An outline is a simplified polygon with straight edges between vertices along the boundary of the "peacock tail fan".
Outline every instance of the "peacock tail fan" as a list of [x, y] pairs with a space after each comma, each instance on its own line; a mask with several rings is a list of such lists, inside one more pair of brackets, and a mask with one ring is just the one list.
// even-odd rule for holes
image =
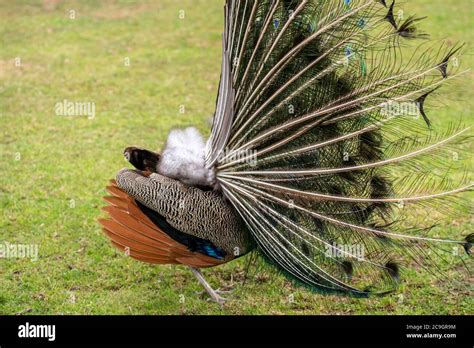
[[[427, 34], [417, 28], [422, 17], [400, 16], [395, 2], [368, 0], [292, 0], [228, 1], [225, 5], [225, 25], [221, 79], [213, 127], [206, 149], [206, 166], [215, 169], [219, 187], [244, 220], [264, 258], [291, 278], [314, 289], [365, 296], [370, 293], [384, 294], [396, 288], [406, 266], [420, 265], [437, 277], [443, 277], [443, 271], [437, 265], [443, 254], [461, 246], [469, 251], [474, 235], [442, 238], [436, 228], [442, 218], [459, 215], [469, 209], [465, 193], [473, 187], [462, 159], [466, 157], [468, 129], [458, 123], [440, 132], [436, 132], [436, 115], [428, 116], [425, 103], [442, 97], [443, 87], [467, 71], [461, 68], [463, 46], [428, 41]], [[453, 175], [463, 171], [465, 176]]]

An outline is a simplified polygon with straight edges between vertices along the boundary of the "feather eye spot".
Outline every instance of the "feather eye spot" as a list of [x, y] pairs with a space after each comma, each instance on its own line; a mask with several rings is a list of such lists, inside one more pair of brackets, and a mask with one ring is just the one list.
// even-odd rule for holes
[[464, 45], [459, 46], [461, 47], [454, 48], [450, 51], [438, 66], [438, 70], [439, 69], [441, 73], [443, 78], [446, 79], [448, 78], [448, 71], [447, 71], [450, 60], [455, 54], [461, 50]]
[[304, 255], [308, 257], [310, 256], [310, 250], [308, 244], [305, 242], [303, 242], [301, 246], [301, 249]]
[[386, 270], [388, 273], [394, 280], [399, 281], [400, 279], [400, 275], [399, 268], [398, 264], [392, 261], [390, 261], [385, 264]]
[[341, 265], [342, 267], [344, 272], [349, 279], [352, 279], [353, 273], [353, 267], [354, 269], [352, 262], [345, 260], [347, 261], [343, 261]]
[[357, 23], [358, 27], [363, 28], [365, 28], [367, 24], [367, 22], [365, 18], [359, 18], [357, 21]]
[[400, 36], [407, 39], [426, 39], [430, 36], [429, 35], [423, 32], [419, 31], [416, 25], [416, 22], [418, 22], [426, 18], [427, 17], [419, 17], [411, 16], [404, 21], [400, 26], [397, 31]]
[[466, 253], [469, 255], [471, 255], [471, 249], [474, 242], [474, 233], [473, 233], [469, 235], [465, 238], [465, 242], [463, 245], [464, 248]]
[[[395, 1], [393, 1], [389, 8], [389, 9], [385, 18], [395, 29], [396, 30], [398, 30], [398, 26], [395, 19], [394, 12]], [[386, 3], [385, 6], [386, 8]]]

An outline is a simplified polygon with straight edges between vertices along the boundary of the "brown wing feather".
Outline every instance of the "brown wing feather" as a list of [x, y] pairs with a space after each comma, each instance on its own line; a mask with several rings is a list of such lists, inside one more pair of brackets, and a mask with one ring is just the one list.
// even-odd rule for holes
[[182, 264], [199, 268], [216, 266], [225, 262], [225, 261], [215, 259], [199, 253], [191, 251], [184, 245], [178, 243], [157, 227], [139, 208], [133, 198], [129, 196], [117, 186], [115, 180], [111, 180], [110, 184], [107, 188], [108, 193], [112, 195], [104, 197], [104, 200], [110, 204], [102, 209], [109, 215], [109, 219], [99, 219], [99, 223], [103, 226], [103, 231], [111, 240], [113, 246], [122, 251], [125, 251], [130, 257], [144, 262], [156, 264]]
[[[129, 256], [140, 261], [155, 264], [171, 264], [171, 261], [167, 258], [163, 258], [152, 255], [146, 253], [140, 252], [134, 251], [136, 250], [131, 249], [127, 246], [122, 245], [112, 240], [111, 239], [111, 243], [114, 247], [122, 252], [127, 252]], [[176, 264], [179, 262], [173, 262]]]
[[125, 199], [113, 196], [106, 196], [102, 198], [105, 200], [105, 201], [113, 206], [117, 207], [124, 210], [127, 210], [128, 207], [128, 203]]

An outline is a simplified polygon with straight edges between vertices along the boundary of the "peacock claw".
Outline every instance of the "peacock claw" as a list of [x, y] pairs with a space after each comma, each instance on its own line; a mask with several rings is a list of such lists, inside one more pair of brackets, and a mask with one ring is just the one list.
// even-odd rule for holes
[[228, 299], [224, 297], [220, 296], [226, 294], [230, 294], [234, 291], [230, 290], [226, 290], [216, 289], [217, 290], [213, 290], [214, 294], [205, 290], [200, 291], [196, 291], [197, 296], [202, 296], [203, 294], [208, 293], [210, 297], [206, 300], [209, 301], [213, 301], [220, 304], [224, 304]]
[[211, 297], [206, 300], [208, 301], [213, 301], [221, 305], [222, 305], [229, 299], [220, 296], [219, 294], [215, 293], [215, 295], [212, 295], [210, 294]]
[[221, 296], [220, 295], [222, 294], [231, 293], [231, 291], [226, 291], [218, 289], [216, 290], [212, 289], [212, 288], [207, 282], [204, 278], [200, 270], [193, 267], [190, 267], [191, 270], [201, 284], [205, 289], [204, 291], [198, 292], [196, 292], [200, 295], [201, 295], [205, 292], [209, 293], [210, 299], [209, 297], [208, 301], [213, 301], [221, 305], [223, 305], [227, 300], [228, 299]]
[[220, 295], [221, 294], [230, 294], [234, 291], [232, 290], [222, 290], [219, 288], [220, 289], [216, 289], [215, 292]]

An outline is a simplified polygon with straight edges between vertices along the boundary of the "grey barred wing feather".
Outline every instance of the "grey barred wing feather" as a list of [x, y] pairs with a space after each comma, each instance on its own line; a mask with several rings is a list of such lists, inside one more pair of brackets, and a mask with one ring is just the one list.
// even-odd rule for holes
[[[427, 35], [417, 28], [420, 17], [395, 18], [395, 2], [360, 0], [259, 0], [227, 1], [222, 75], [214, 124], [207, 151], [208, 165], [215, 168], [218, 182], [223, 192], [245, 221], [262, 254], [289, 277], [316, 289], [349, 292], [354, 294], [383, 293], [395, 289], [404, 266], [417, 262], [436, 275], [441, 272], [435, 265], [441, 249], [461, 245], [469, 250], [473, 236], [454, 236], [448, 240], [432, 234], [436, 221], [412, 219], [439, 210], [438, 214], [457, 214], [464, 209], [463, 192], [473, 188], [467, 175], [454, 181], [449, 174], [462, 170], [462, 162], [450, 160], [454, 150], [461, 151], [467, 138], [467, 129], [452, 127], [441, 133], [434, 132], [424, 103], [441, 95], [440, 87], [464, 73], [458, 63], [463, 46], [433, 45], [426, 41]], [[421, 45], [405, 50], [404, 47], [421, 40]]]

